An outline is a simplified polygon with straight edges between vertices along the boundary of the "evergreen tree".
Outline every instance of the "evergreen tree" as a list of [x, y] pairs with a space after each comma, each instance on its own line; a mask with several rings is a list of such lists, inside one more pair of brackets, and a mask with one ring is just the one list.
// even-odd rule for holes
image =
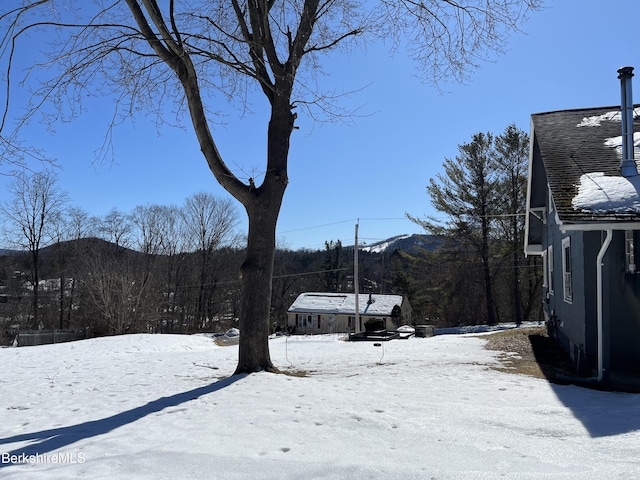
[[512, 298], [516, 323], [521, 324], [523, 320], [522, 301], [520, 282], [520, 271], [523, 258], [524, 230], [524, 224], [526, 205], [527, 170], [529, 147], [529, 135], [511, 123], [495, 140], [496, 160], [499, 171], [498, 193], [501, 199], [498, 205], [501, 215], [499, 224], [502, 229], [501, 236], [506, 241], [507, 253], [511, 260], [511, 272]]
[[434, 208], [446, 216], [446, 221], [441, 221], [433, 217], [422, 219], [411, 218], [430, 232], [447, 237], [463, 251], [469, 249], [474, 252], [480, 261], [486, 311], [486, 321], [489, 325], [496, 323], [490, 255], [490, 242], [494, 226], [491, 218], [497, 213], [497, 166], [493, 135], [489, 133], [475, 133], [471, 142], [459, 145], [459, 155], [454, 159], [445, 159], [443, 166], [445, 172], [431, 179], [427, 190]]
[[[483, 297], [487, 324], [497, 323], [503, 315], [519, 324], [530, 316], [539, 298], [540, 268], [532, 259], [525, 260], [522, 249], [524, 238], [524, 213], [526, 209], [526, 189], [529, 137], [512, 123], [496, 138], [490, 133], [476, 133], [470, 142], [459, 146], [459, 155], [454, 159], [445, 159], [444, 172], [431, 179], [427, 191], [436, 210], [445, 216], [444, 221], [434, 217], [419, 219], [409, 216], [414, 221], [443, 239], [443, 244], [433, 251], [426, 252], [411, 261], [412, 268], [430, 272], [422, 284], [424, 303], [430, 313], [448, 325], [476, 321], [474, 317], [482, 306], [476, 300]], [[478, 291], [475, 281], [482, 285], [482, 291]]]
[[325, 261], [323, 265], [324, 273], [324, 290], [328, 292], [339, 292], [343, 290], [343, 283], [345, 278], [345, 274], [343, 250], [341, 240], [332, 241], [325, 241]]

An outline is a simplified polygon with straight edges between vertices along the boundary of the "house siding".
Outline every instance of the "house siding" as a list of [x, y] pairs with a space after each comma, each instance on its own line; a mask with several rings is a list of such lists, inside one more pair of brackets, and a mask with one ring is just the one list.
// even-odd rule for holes
[[[293, 333], [304, 334], [318, 334], [345, 333], [353, 330], [353, 326], [350, 326], [349, 318], [354, 319], [354, 315], [326, 315], [314, 313], [304, 314], [296, 314], [288, 313], [288, 323], [289, 327], [295, 327]], [[385, 321], [386, 328], [389, 330], [395, 329], [392, 318], [388, 317], [361, 315], [359, 320], [363, 326], [368, 320], [381, 319]], [[307, 322], [302, 323], [299, 318], [306, 317], [311, 314], [312, 319], [311, 323]]]
[[[569, 234], [561, 234], [558, 230], [552, 229], [551, 241], [553, 246], [553, 258], [554, 268], [553, 273], [554, 293], [550, 295], [550, 305], [556, 332], [556, 337], [573, 360], [577, 363], [586, 342], [585, 321], [576, 321], [576, 319], [586, 318], [585, 303], [584, 264], [584, 253], [582, 247], [582, 232], [573, 232]], [[572, 297], [570, 302], [566, 301], [563, 294], [564, 286], [563, 255], [562, 240], [569, 237], [571, 245], [571, 281]]]
[[[597, 311], [596, 258], [606, 235], [602, 231], [561, 233], [555, 229], [549, 229], [548, 239], [553, 245], [554, 278], [555, 292], [549, 294], [545, 310], [552, 323], [552, 333], [575, 363], [580, 374], [591, 374], [597, 369], [598, 355]], [[614, 231], [611, 244], [604, 258], [603, 279], [603, 363], [606, 371], [640, 372], [640, 275], [625, 272], [625, 242], [624, 231]], [[563, 274], [562, 267], [562, 238], [571, 237], [573, 297], [571, 303], [564, 301], [562, 288]]]
[[[605, 357], [609, 359], [611, 369], [616, 371], [635, 372], [640, 372], [640, 281], [639, 274], [626, 272], [625, 255], [625, 231], [617, 231], [613, 233], [613, 238], [605, 261], [607, 280], [605, 284], [608, 288], [605, 306], [607, 312], [605, 326], [605, 337], [611, 340], [604, 345], [613, 344], [615, 348], [605, 352]], [[634, 240], [637, 245], [637, 239]]]
[[[576, 358], [576, 364], [581, 374], [590, 374], [596, 370], [598, 361], [597, 354], [598, 343], [597, 320], [597, 287], [596, 283], [597, 273], [597, 256], [604, 241], [604, 233], [599, 231], [581, 233], [583, 248], [583, 252], [582, 261], [584, 272], [582, 276], [582, 280], [584, 287], [584, 316], [585, 320], [583, 324], [584, 332], [583, 346], [581, 350], [582, 356]], [[605, 278], [602, 283], [606, 286], [607, 282]], [[605, 264], [607, 260], [605, 257]]]

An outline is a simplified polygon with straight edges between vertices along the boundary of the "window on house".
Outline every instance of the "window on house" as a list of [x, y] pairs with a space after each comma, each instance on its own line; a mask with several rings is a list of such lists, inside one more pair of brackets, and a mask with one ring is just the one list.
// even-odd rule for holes
[[562, 249], [563, 253], [562, 257], [563, 265], [563, 286], [564, 300], [568, 302], [572, 302], [572, 267], [571, 248], [570, 237], [567, 237], [562, 240]]
[[626, 259], [625, 264], [625, 270], [630, 273], [635, 273], [636, 271], [635, 251], [634, 238], [634, 231], [630, 230], [625, 230], [625, 255]]
[[549, 246], [547, 256], [547, 269], [548, 275], [547, 280], [548, 286], [548, 290], [550, 294], [554, 294], [554, 267], [553, 250], [553, 246]]
[[317, 318], [317, 328], [320, 329], [321, 327], [321, 315], [318, 315]]

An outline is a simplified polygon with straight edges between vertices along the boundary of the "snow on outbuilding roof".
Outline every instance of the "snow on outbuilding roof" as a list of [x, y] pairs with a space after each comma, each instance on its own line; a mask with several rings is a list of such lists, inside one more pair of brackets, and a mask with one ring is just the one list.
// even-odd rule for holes
[[[342, 314], [344, 315], [355, 314], [355, 294], [351, 293], [338, 293], [310, 292], [300, 294], [290, 307], [288, 312], [293, 313], [307, 313]], [[363, 294], [359, 294], [359, 310], [361, 315], [380, 316], [390, 316], [394, 307], [397, 306], [402, 307], [403, 299], [402, 295]]]

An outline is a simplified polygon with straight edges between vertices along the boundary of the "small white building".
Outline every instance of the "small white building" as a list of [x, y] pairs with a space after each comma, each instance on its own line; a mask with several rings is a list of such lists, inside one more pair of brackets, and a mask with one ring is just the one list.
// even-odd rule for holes
[[[288, 319], [287, 327], [295, 333], [302, 333], [315, 334], [341, 332], [355, 332], [355, 293], [336, 293], [310, 292], [300, 294], [287, 311]], [[411, 307], [407, 298], [400, 295], [360, 294], [358, 301], [359, 305], [360, 323], [358, 331], [363, 331], [367, 322], [374, 320], [383, 320], [386, 330], [393, 330], [401, 325], [411, 325], [412, 315]]]

